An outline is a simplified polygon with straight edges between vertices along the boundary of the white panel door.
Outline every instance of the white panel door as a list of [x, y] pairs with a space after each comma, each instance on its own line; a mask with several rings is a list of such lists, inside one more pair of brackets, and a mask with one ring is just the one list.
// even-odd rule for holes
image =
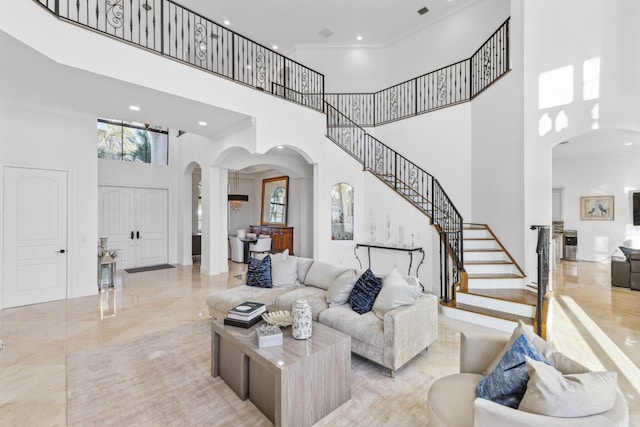
[[3, 285], [4, 307], [12, 307], [62, 299], [67, 298], [67, 247], [68, 177], [65, 171], [7, 167], [4, 170], [4, 218], [3, 222], [4, 236], [4, 260], [5, 264]]
[[108, 249], [113, 250], [118, 250], [119, 254], [116, 260], [116, 266], [119, 268], [129, 268], [135, 266], [134, 255], [135, 241], [134, 229], [135, 231], [134, 216], [134, 188], [99, 186], [99, 237], [108, 237]]
[[168, 232], [168, 199], [167, 190], [161, 189], [135, 188], [135, 254], [134, 256], [136, 267], [164, 264], [168, 263], [168, 244], [167, 240]]
[[135, 188], [100, 186], [99, 191], [99, 231], [100, 237], [108, 237], [108, 249], [117, 249], [120, 253], [116, 261], [117, 268], [130, 268], [164, 264], [168, 262], [168, 195], [166, 189]]

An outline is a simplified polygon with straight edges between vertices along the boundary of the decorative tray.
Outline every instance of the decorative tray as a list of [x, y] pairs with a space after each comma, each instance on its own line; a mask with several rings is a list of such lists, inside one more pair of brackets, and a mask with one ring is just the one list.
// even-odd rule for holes
[[279, 326], [284, 327], [288, 326], [292, 324], [292, 317], [290, 312], [285, 310], [286, 311], [278, 311], [270, 312], [262, 314], [262, 319], [266, 322], [270, 324]]

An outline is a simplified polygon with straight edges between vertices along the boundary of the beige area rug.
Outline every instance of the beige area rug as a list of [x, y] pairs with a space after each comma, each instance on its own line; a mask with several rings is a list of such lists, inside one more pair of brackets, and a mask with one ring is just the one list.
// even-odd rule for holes
[[[271, 424], [249, 400], [243, 401], [220, 379], [210, 377], [210, 321], [201, 321], [172, 329], [93, 349], [69, 354], [67, 360], [67, 414], [69, 426], [87, 426], [91, 425], [112, 426], [134, 425], [139, 426], [200, 426], [204, 425], [267, 426]], [[428, 425], [426, 406], [426, 394], [434, 378], [410, 366], [405, 366], [391, 380], [386, 369], [353, 354], [352, 359], [352, 398], [319, 422], [317, 426], [355, 425], [368, 426], [391, 425], [395, 426]]]

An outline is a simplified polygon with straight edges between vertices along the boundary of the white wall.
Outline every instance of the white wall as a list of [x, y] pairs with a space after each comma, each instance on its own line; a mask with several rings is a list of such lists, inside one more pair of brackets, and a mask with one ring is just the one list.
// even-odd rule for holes
[[[0, 98], [0, 128], [2, 132], [0, 139], [0, 166], [27, 167], [68, 171], [70, 185], [69, 200], [68, 283], [67, 295], [69, 298], [96, 294], [98, 289], [96, 281], [96, 254], [98, 242], [97, 227], [97, 148], [96, 117], [52, 109]], [[7, 208], [2, 205], [4, 199], [0, 196], [0, 212]], [[0, 223], [0, 242], [4, 234]], [[86, 142], [96, 140], [96, 144]], [[4, 187], [4, 183], [0, 188], [0, 193]]]
[[[620, 246], [626, 246], [628, 240], [633, 248], [640, 248], [640, 227], [634, 227], [632, 217], [632, 193], [640, 190], [640, 172], [638, 168], [640, 161], [640, 149], [630, 147], [629, 151], [605, 154], [592, 154], [576, 157], [555, 159], [553, 163], [553, 188], [563, 188], [563, 216], [565, 229], [578, 230], [578, 243], [577, 256], [579, 260], [594, 261], [605, 261]], [[613, 221], [580, 220], [580, 196], [604, 196], [613, 195], [615, 205]], [[602, 135], [608, 143], [615, 144], [615, 134], [607, 133]], [[640, 135], [636, 135], [636, 146], [640, 145]], [[579, 141], [572, 141], [571, 144], [579, 144]]]

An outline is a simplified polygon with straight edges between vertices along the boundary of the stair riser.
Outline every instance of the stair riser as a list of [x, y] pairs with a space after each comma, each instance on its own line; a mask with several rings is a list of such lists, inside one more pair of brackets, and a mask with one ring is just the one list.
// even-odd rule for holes
[[469, 240], [465, 238], [463, 244], [465, 249], [501, 249], [497, 242], [494, 240]]
[[489, 231], [485, 229], [463, 229], [463, 236], [466, 238], [491, 238], [493, 237]]
[[509, 320], [501, 319], [461, 310], [454, 308], [441, 306], [442, 314], [447, 317], [464, 321], [503, 331], [506, 332], [511, 333], [518, 323]]
[[535, 315], [535, 307], [525, 304], [523, 304], [475, 295], [464, 293], [456, 293], [456, 299], [457, 303], [499, 311], [516, 315], [523, 317], [533, 318]]
[[524, 288], [524, 280], [521, 278], [497, 279], [479, 279], [469, 278], [468, 283], [468, 289], [501, 289]]
[[517, 270], [513, 264], [465, 264], [465, 270], [470, 274], [518, 274]]
[[509, 259], [503, 251], [497, 251], [475, 252], [464, 251], [464, 261], [495, 261], [499, 260], [502, 261], [506, 261]]

